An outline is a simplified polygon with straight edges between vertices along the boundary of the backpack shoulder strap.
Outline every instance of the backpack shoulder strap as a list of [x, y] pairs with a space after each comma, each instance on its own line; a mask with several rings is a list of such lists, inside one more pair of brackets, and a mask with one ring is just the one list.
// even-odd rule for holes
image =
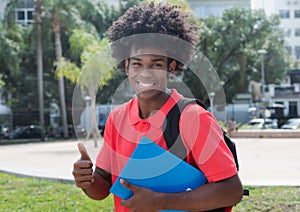
[[163, 127], [163, 132], [165, 141], [170, 152], [171, 152], [181, 159], [185, 160], [185, 159], [187, 155], [187, 151], [181, 139], [180, 133], [179, 130], [179, 121], [181, 113], [186, 106], [193, 103], [201, 106], [205, 109], [205, 106], [203, 102], [197, 99], [186, 98], [182, 98], [182, 99], [178, 101], [168, 113], [164, 122]]
[[234, 158], [237, 170], [239, 171], [239, 165], [237, 155], [236, 147], [235, 142], [230, 139], [227, 135], [225, 131], [222, 128], [224, 140], [226, 144], [230, 150]]
[[[180, 135], [179, 126], [179, 121], [181, 113], [186, 106], [190, 104], [195, 103], [206, 109], [205, 104], [201, 101], [197, 99], [183, 98], [177, 102], [169, 112], [167, 115], [163, 125], [163, 130], [164, 138], [166, 142], [166, 144], [170, 152], [182, 159], [185, 160], [187, 155], [187, 150], [183, 143]], [[235, 143], [227, 136], [226, 132], [222, 129], [223, 131], [223, 136], [226, 143], [226, 144], [232, 153], [236, 164], [237, 170], [239, 170], [239, 166], [236, 149]], [[249, 196], [249, 190], [245, 189], [243, 191], [243, 195]]]

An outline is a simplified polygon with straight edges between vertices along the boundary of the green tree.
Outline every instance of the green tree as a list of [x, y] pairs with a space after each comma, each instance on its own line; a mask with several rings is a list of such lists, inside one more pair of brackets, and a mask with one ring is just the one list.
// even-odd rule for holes
[[5, 83], [2, 79], [3, 75], [1, 73], [0, 75], [0, 88], [4, 86], [5, 84]]
[[100, 38], [82, 30], [75, 30], [70, 38], [71, 50], [73, 48], [74, 54], [78, 54], [78, 50], [82, 50], [80, 57], [81, 63], [80, 68], [74, 63], [65, 59], [61, 60], [57, 65], [57, 73], [60, 77], [64, 76], [73, 83], [77, 83], [77, 85], [83, 90], [87, 90], [88, 95], [91, 99], [91, 117], [92, 125], [91, 134], [94, 141], [95, 147], [97, 147], [97, 141], [99, 137], [98, 129], [96, 119], [96, 96], [98, 88], [105, 85], [107, 80], [111, 79], [112, 74], [110, 70], [114, 63], [112, 59], [107, 39], [100, 39]]
[[[6, 61], [15, 60], [14, 65], [9, 74], [10, 75], [4, 74], [5, 81], [7, 81], [6, 86], [12, 94], [12, 99], [11, 103], [14, 113], [19, 111], [26, 112], [32, 111], [33, 112], [38, 111], [37, 106], [41, 98], [36, 98], [44, 92], [39, 92], [41, 83], [40, 79], [46, 78], [44, 76], [49, 76], [49, 70], [51, 71], [53, 65], [53, 61], [50, 66], [49, 63], [53, 57], [51, 54], [51, 43], [49, 38], [49, 34], [45, 33], [46, 31], [41, 26], [41, 34], [43, 34], [43, 38], [40, 43], [47, 47], [45, 52], [40, 49], [40, 53], [37, 52], [37, 47], [39, 45], [36, 38], [37, 36], [36, 30], [37, 28], [35, 24], [24, 27], [15, 22], [15, 8], [18, 7], [24, 8], [23, 1], [13, 0], [9, 0], [5, 12], [5, 16], [3, 25], [5, 28], [2, 32], [13, 34], [14, 40], [11, 44], [15, 43], [18, 48], [18, 54], [10, 55], [15, 52], [15, 51], [6, 47], [0, 49], [9, 50], [10, 54], [4, 53], [3, 56]], [[41, 52], [42, 54], [46, 54], [45, 66], [48, 70], [47, 74], [42, 72], [37, 78], [38, 69], [43, 62], [43, 60], [38, 59]], [[52, 99], [57, 92], [52, 87], [45, 93], [47, 98]], [[28, 120], [28, 124], [37, 124], [39, 120], [32, 119]], [[46, 81], [47, 88], [52, 82], [50, 81]], [[44, 111], [39, 114], [44, 116]], [[35, 68], [37, 72], [32, 72]], [[36, 82], [38, 82], [38, 86], [36, 88]], [[13, 120], [18, 120], [18, 117]], [[41, 120], [40, 123], [42, 125]]]
[[[80, 9], [82, 16], [83, 20], [92, 24], [95, 28], [101, 38], [106, 37], [106, 32], [107, 30], [117, 18], [124, 14], [127, 9], [135, 5], [137, 5], [147, 2], [144, 0], [134, 0], [120, 1], [120, 5], [118, 7], [108, 6], [107, 3], [102, 0], [97, 1], [89, 2], [82, 4]], [[122, 72], [117, 71], [112, 73], [112, 76], [109, 77], [103, 86], [100, 86], [97, 97], [97, 102], [103, 103], [107, 103], [110, 99], [115, 90], [126, 77]], [[82, 47], [78, 47], [78, 52], [82, 52]], [[90, 33], [93, 34], [95, 33]]]
[[248, 80], [256, 80], [260, 79], [259, 71], [260, 69], [260, 58], [258, 52], [259, 49], [264, 49], [268, 52], [265, 63], [266, 71], [266, 82], [269, 83], [281, 80], [288, 70], [288, 56], [284, 48], [283, 35], [279, 27], [280, 20], [278, 16], [273, 16], [267, 17], [263, 10], [251, 10], [239, 8], [233, 8], [225, 11], [221, 17], [209, 17], [202, 20], [200, 37], [201, 41], [199, 48], [210, 60], [217, 71], [224, 84], [225, 91], [230, 102], [236, 92], [247, 92], [248, 84]]
[[[120, 8], [109, 7], [102, 0], [96, 1], [91, 0], [77, 1], [69, 1], [65, 2], [56, 0], [44, 0], [43, 3], [43, 10], [41, 14], [41, 35], [42, 39], [41, 43], [44, 48], [42, 49], [43, 59], [43, 77], [45, 105], [50, 105], [50, 102], [55, 101], [59, 99], [59, 95], [57, 83], [54, 79], [55, 65], [56, 57], [55, 38], [53, 30], [54, 16], [55, 8], [61, 8], [57, 10], [58, 16], [62, 24], [60, 33], [62, 56], [73, 62], [79, 67], [81, 67], [81, 54], [84, 48], [78, 49], [77, 54], [70, 47], [69, 38], [75, 28], [81, 28], [94, 36], [105, 37], [105, 33], [110, 24], [115, 20], [129, 7], [142, 0], [137, 0], [123, 1]], [[15, 23], [14, 11], [15, 7], [19, 4], [20, 0], [9, 0], [6, 11], [5, 24], [1, 25], [0, 35], [1, 39], [0, 46], [0, 59], [2, 78], [5, 83], [5, 87], [11, 91], [13, 99], [11, 103], [14, 112], [19, 111], [27, 112], [32, 111], [38, 111], [38, 90], [35, 83], [39, 81], [36, 71], [39, 65], [38, 64], [37, 50], [39, 45], [36, 39], [36, 32], [37, 28], [35, 24], [30, 25], [27, 27], [23, 27]], [[65, 101], [69, 108], [73, 93], [73, 85], [69, 81], [65, 81]], [[27, 124], [34, 124], [39, 121], [30, 119]], [[57, 3], [61, 6], [54, 7]], [[68, 121], [71, 121], [69, 117]]]
[[[79, 12], [77, 9], [77, 4], [80, 4], [80, 1], [71, 1], [71, 0], [67, 2], [63, 0], [49, 0], [46, 5], [47, 11], [47, 17], [49, 17], [54, 35], [55, 44], [55, 48], [56, 62], [60, 63], [63, 57], [62, 38], [62, 31], [67, 31], [71, 32], [71, 30], [85, 23], [78, 16]], [[61, 107], [62, 116], [63, 134], [66, 139], [69, 135], [68, 130], [67, 113], [66, 104], [65, 89], [65, 85], [63, 76], [58, 75], [58, 80], [59, 92]]]
[[96, 30], [96, 31], [101, 38], [105, 37], [105, 34], [107, 30], [114, 20], [116, 20], [119, 16], [119, 10], [113, 6], [109, 6], [104, 0], [99, 0], [95, 1], [83, 1], [78, 5], [78, 9], [82, 18], [85, 22], [90, 23]]
[[[90, 23], [96, 30], [101, 38], [105, 37], [107, 29], [112, 25], [113, 21], [114, 21], [124, 13], [128, 8], [145, 2], [145, 0], [132, 0], [120, 1], [120, 3], [118, 7], [113, 6], [109, 6], [106, 1], [102, 0], [93, 0], [95, 1], [88, 0], [84, 0], [86, 1], [81, 1], [81, 3], [77, 5], [81, 17], [86, 23]], [[88, 28], [85, 29], [88, 31]]]
[[17, 82], [14, 78], [20, 73], [21, 53], [24, 47], [23, 39], [24, 31], [22, 27], [18, 25], [14, 24], [9, 27], [5, 24], [1, 24], [0, 27], [0, 67], [3, 82], [5, 82], [5, 89], [12, 91], [14, 90]]

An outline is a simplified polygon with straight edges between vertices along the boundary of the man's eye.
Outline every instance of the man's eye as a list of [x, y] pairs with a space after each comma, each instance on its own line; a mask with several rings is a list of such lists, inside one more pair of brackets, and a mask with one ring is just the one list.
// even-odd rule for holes
[[132, 65], [135, 66], [140, 66], [141, 64], [137, 62], [133, 62]]
[[153, 67], [162, 67], [162, 64], [154, 64]]

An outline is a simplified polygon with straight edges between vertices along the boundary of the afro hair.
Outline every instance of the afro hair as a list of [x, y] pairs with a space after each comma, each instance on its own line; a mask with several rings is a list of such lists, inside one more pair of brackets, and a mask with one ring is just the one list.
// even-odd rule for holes
[[[129, 42], [116, 42], [133, 35], [144, 34], [146, 33], [167, 35], [176, 39], [179, 39], [190, 44], [184, 49], [175, 45], [162, 46], [159, 44], [155, 46], [155, 40], [151, 45], [162, 48], [167, 48], [166, 51], [172, 55], [176, 54], [180, 60], [177, 60], [177, 65], [176, 70], [179, 71], [183, 70], [184, 64], [191, 58], [192, 52], [192, 48], [198, 44], [199, 40], [199, 34], [197, 28], [187, 20], [188, 14], [180, 11], [178, 6], [170, 6], [162, 3], [156, 4], [152, 1], [150, 4], [146, 5], [134, 6], [128, 9], [125, 14], [112, 24], [108, 31], [108, 39], [112, 42], [113, 56], [119, 61], [121, 61], [118, 67], [124, 69], [124, 61], [122, 61], [122, 56], [129, 57], [129, 53], [132, 46], [149, 45], [149, 40], [153, 40], [150, 35], [148, 42], [144, 40], [137, 43], [133, 40]], [[173, 48], [169, 47], [173, 46]]]

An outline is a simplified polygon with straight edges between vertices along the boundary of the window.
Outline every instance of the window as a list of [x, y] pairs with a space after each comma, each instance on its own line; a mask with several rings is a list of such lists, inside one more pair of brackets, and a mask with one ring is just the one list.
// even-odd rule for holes
[[289, 103], [289, 115], [292, 117], [299, 115], [297, 113], [297, 102], [296, 101], [292, 101], [290, 102]]
[[34, 4], [34, 0], [20, 0], [16, 1], [15, 15], [15, 19], [17, 23], [23, 25], [23, 26], [27, 26], [32, 23], [33, 23]]
[[288, 87], [275, 87], [275, 95], [286, 95], [293, 94], [294, 92], [294, 87], [292, 86]]
[[17, 11], [17, 20], [24, 20], [25, 18], [25, 12], [23, 11]]
[[27, 15], [28, 19], [29, 20], [33, 20], [33, 13], [35, 12], [31, 11], [28, 11]]
[[290, 74], [291, 82], [291, 84], [300, 83], [300, 73], [292, 73], [294, 74]]
[[28, 26], [29, 24], [33, 23], [33, 15], [34, 9], [32, 8], [19, 8], [15, 9], [15, 18], [17, 23], [20, 24], [24, 26]]
[[294, 17], [296, 18], [300, 18], [300, 10], [295, 10], [294, 13]]
[[290, 18], [290, 11], [288, 10], [280, 10], [279, 12], [280, 18], [285, 19], [286, 18]]
[[300, 46], [296, 46], [295, 49], [295, 55], [297, 59], [300, 59]]
[[205, 18], [209, 16], [214, 16], [218, 17], [222, 16], [222, 14], [225, 10], [231, 8], [228, 6], [198, 6], [193, 9], [195, 10], [198, 17], [201, 18]]
[[300, 28], [296, 28], [295, 31], [295, 36], [298, 37], [300, 36]]
[[[275, 109], [275, 113], [277, 117], [283, 117], [284, 116], [283, 109], [285, 108], [281, 107], [276, 107]], [[280, 105], [284, 106], [284, 102], [276, 102], [274, 103]]]

